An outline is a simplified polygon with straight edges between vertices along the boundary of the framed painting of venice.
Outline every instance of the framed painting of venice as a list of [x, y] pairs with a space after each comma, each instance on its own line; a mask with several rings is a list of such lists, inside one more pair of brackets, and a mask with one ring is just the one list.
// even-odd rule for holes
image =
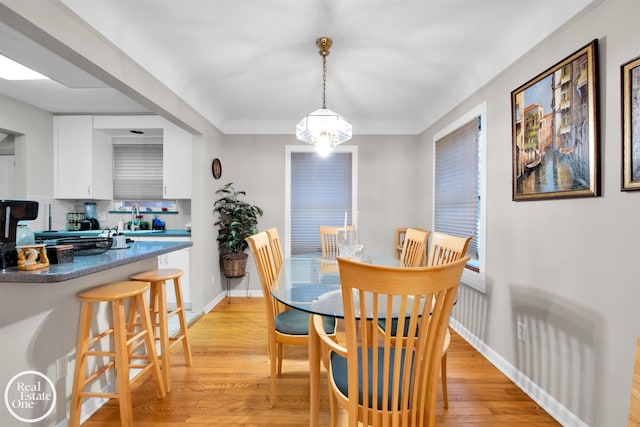
[[514, 201], [598, 196], [600, 191], [598, 116], [598, 74], [597, 39], [593, 41], [511, 92], [512, 122], [512, 197]]
[[622, 191], [640, 190], [640, 57], [639, 57], [622, 65], [621, 69], [622, 73], [622, 116], [623, 140], [622, 183]]

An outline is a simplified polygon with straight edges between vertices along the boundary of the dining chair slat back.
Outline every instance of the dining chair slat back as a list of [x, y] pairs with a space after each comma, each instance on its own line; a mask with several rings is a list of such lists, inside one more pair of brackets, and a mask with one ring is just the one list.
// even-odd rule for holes
[[404, 244], [405, 235], [408, 228], [413, 228], [417, 230], [424, 231], [428, 231], [425, 229], [414, 227], [398, 227], [394, 229], [394, 255], [396, 259], [401, 259], [402, 252]]
[[271, 294], [271, 289], [275, 280], [277, 271], [276, 272], [275, 264], [271, 247], [271, 243], [266, 232], [260, 232], [246, 239], [252, 251], [255, 264], [264, 291]]
[[[435, 422], [435, 410], [440, 363], [450, 315], [456, 296], [462, 271], [468, 258], [441, 266], [417, 268], [385, 267], [338, 258], [344, 309], [344, 345], [339, 345], [324, 335], [319, 319], [313, 318], [313, 325], [324, 345], [330, 349], [329, 359], [330, 363], [329, 375], [332, 425], [336, 422], [336, 402], [346, 408], [349, 416], [348, 426], [355, 427], [359, 422], [365, 425], [433, 426]], [[367, 333], [367, 323], [382, 321], [389, 323], [396, 321], [399, 327], [386, 329], [382, 337]], [[396, 338], [402, 340], [403, 346], [395, 345]]]
[[405, 233], [402, 252], [400, 258], [403, 266], [408, 267], [418, 267], [426, 265], [426, 247], [429, 235], [428, 231], [411, 228], [408, 228]]
[[[337, 233], [339, 229], [343, 229], [346, 227], [340, 226], [326, 226], [320, 225], [319, 229], [321, 245], [322, 257], [327, 258], [334, 258], [338, 256]], [[351, 225], [347, 225], [347, 230], [353, 230], [355, 226]]]
[[279, 270], [283, 263], [284, 258], [281, 244], [277, 228], [274, 227], [266, 230], [270, 243], [276, 271], [280, 271]]
[[473, 237], [461, 237], [439, 232], [433, 232], [431, 235], [431, 240], [429, 248], [428, 266], [440, 265], [455, 261], [465, 256], [469, 243]]

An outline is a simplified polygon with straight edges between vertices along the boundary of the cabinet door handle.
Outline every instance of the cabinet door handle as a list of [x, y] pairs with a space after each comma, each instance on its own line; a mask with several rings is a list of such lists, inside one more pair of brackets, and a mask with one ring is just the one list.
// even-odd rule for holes
[[88, 186], [87, 193], [89, 195], [91, 195], [91, 186]]
[[168, 186], [164, 185], [164, 194], [166, 197], [167, 193], [167, 187]]

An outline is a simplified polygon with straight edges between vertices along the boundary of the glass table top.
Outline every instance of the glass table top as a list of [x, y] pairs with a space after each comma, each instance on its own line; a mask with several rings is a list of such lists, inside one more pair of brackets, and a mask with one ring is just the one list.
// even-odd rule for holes
[[[273, 296], [285, 305], [316, 314], [335, 317], [343, 317], [343, 308], [340, 279], [336, 258], [324, 258], [318, 253], [298, 255], [285, 258], [283, 265], [272, 292]], [[361, 255], [361, 261], [378, 265], [399, 267], [401, 265], [399, 260], [391, 256], [368, 254]]]

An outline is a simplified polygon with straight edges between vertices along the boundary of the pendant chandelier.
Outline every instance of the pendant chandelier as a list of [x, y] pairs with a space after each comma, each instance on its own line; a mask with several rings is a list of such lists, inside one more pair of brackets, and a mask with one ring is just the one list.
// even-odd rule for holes
[[332, 44], [332, 39], [328, 37], [321, 37], [316, 40], [316, 45], [319, 49], [319, 53], [322, 57], [323, 68], [322, 77], [322, 108], [321, 108], [310, 113], [299, 122], [296, 128], [296, 137], [300, 140], [312, 144], [320, 156], [326, 156], [338, 145], [352, 138], [352, 125], [337, 113], [331, 110], [326, 108], [326, 57], [329, 55]]

